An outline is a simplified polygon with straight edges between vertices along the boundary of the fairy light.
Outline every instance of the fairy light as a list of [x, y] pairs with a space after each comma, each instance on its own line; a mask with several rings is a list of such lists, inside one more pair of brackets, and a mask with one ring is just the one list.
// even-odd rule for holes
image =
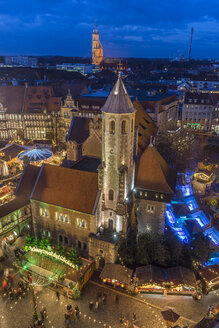
[[64, 263], [76, 270], [78, 270], [78, 266], [73, 264], [63, 256], [57, 254], [51, 251], [40, 249], [37, 248], [32, 246], [29, 246], [29, 248], [32, 252], [41, 253], [52, 257], [58, 260], [59, 260]]

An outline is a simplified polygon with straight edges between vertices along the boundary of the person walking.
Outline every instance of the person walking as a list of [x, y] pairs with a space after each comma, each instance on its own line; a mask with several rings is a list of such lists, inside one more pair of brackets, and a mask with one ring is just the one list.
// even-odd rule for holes
[[102, 300], [103, 301], [103, 305], [106, 305], [107, 297], [108, 296], [104, 293]]
[[44, 310], [43, 306], [42, 309], [40, 311], [41, 320], [44, 321], [45, 319]]
[[56, 292], [56, 297], [59, 302], [60, 299], [60, 294], [58, 290]]
[[97, 311], [99, 307], [99, 304], [98, 299], [95, 303], [95, 310]]
[[118, 306], [119, 300], [119, 298], [117, 294], [115, 297], [115, 302]]
[[76, 303], [75, 310], [76, 317], [79, 321], [80, 317], [80, 311], [78, 306]]
[[137, 319], [136, 314], [134, 312], [133, 314], [133, 319], [132, 319], [134, 323]]
[[89, 307], [90, 311], [92, 311], [94, 303], [95, 302], [91, 301], [89, 303]]

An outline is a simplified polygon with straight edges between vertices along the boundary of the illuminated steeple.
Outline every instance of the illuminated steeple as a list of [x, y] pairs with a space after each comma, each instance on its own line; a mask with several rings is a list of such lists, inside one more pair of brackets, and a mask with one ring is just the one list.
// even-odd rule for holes
[[92, 64], [95, 65], [100, 65], [103, 59], [103, 48], [100, 42], [99, 37], [99, 32], [97, 28], [97, 27], [96, 23], [95, 25], [92, 36]]

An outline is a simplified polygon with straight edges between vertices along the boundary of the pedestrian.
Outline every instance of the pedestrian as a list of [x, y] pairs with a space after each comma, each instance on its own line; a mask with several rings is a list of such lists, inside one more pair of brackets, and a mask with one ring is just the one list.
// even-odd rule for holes
[[64, 314], [65, 321], [65, 325], [68, 326], [69, 326], [69, 316], [66, 312], [66, 314]]
[[107, 297], [108, 296], [104, 293], [102, 300], [104, 305], [106, 305]]
[[90, 301], [89, 306], [90, 311], [92, 311], [94, 303], [93, 301]]
[[136, 321], [137, 317], [136, 319], [136, 315], [137, 314], [133, 313], [133, 322]]
[[60, 294], [58, 290], [56, 291], [56, 295], [58, 302], [60, 299]]
[[43, 306], [42, 309], [40, 311], [41, 320], [44, 321], [45, 319], [44, 310]]
[[115, 302], [118, 306], [119, 300], [119, 298], [117, 294], [115, 298]]
[[95, 310], [98, 310], [99, 304], [98, 299], [95, 303]]
[[75, 310], [76, 317], [79, 321], [80, 317], [80, 311], [78, 306], [76, 303]]
[[46, 307], [44, 306], [43, 308], [44, 316], [45, 320], [48, 316], [48, 313]]
[[123, 315], [120, 319], [120, 324], [123, 324], [125, 321], [125, 317]]

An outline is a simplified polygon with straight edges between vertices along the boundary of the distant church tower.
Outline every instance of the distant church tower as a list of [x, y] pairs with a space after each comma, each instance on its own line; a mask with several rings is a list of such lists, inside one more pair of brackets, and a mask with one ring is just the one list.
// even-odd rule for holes
[[99, 36], [99, 32], [97, 28], [97, 26], [95, 23], [95, 27], [93, 31], [92, 38], [92, 64], [95, 65], [100, 65], [103, 59], [103, 48], [100, 42]]
[[99, 189], [102, 191], [101, 196], [101, 200], [99, 225], [111, 231], [122, 232], [125, 234], [127, 229], [128, 209], [127, 203], [128, 201], [128, 197], [134, 185], [134, 163], [133, 159], [134, 143], [135, 109], [130, 99], [120, 76], [119, 77], [115, 85], [101, 110], [102, 112], [102, 165], [99, 171]]

